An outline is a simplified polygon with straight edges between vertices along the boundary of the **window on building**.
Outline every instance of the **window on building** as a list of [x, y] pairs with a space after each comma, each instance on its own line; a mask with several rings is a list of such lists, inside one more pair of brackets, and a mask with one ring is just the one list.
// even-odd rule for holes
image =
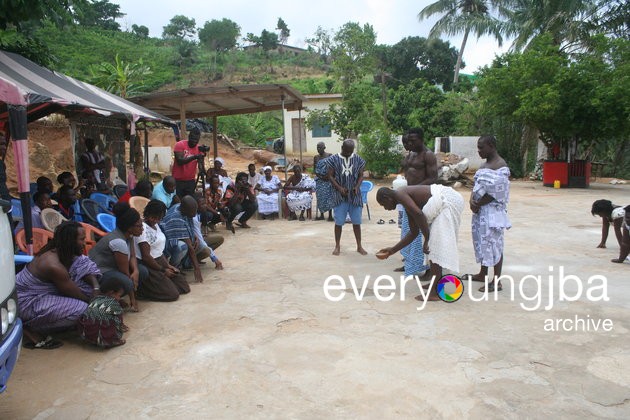
[[312, 137], [315, 138], [331, 137], [331, 128], [330, 124], [326, 121], [320, 121], [322, 120], [314, 122], [314, 123], [312, 127]]

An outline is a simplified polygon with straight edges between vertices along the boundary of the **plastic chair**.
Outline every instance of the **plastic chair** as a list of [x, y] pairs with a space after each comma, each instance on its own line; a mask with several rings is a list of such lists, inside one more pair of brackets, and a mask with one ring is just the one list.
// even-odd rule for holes
[[98, 223], [97, 216], [100, 213], [109, 213], [106, 209], [99, 205], [99, 203], [93, 200], [89, 199], [82, 199], [81, 202], [81, 207], [83, 210], [83, 214], [89, 221], [95, 225], [99, 224]]
[[81, 223], [81, 226], [84, 228], [86, 235], [85, 247], [84, 254], [87, 255], [90, 249], [95, 246], [97, 241], [101, 238], [107, 235], [107, 233], [89, 224], [85, 223]]
[[[33, 252], [36, 253], [40, 251], [53, 237], [53, 233], [47, 230], [38, 228], [32, 228], [33, 238]], [[28, 253], [24, 229], [20, 229], [15, 236], [16, 242], [21, 251]]]
[[144, 209], [149, 202], [150, 200], [144, 197], [140, 196], [134, 196], [130, 198], [129, 203], [130, 206], [138, 211], [142, 217]]
[[51, 208], [46, 208], [41, 211], [41, 219], [42, 223], [47, 230], [54, 233], [55, 228], [65, 221], [68, 220], [55, 210]]
[[93, 192], [90, 196], [89, 199], [96, 201], [101, 207], [109, 211], [113, 208], [114, 204], [118, 201], [113, 197], [109, 195], [97, 192]]
[[72, 208], [74, 209], [74, 218], [73, 216], [74, 221], [79, 222], [83, 222], [84, 220], [83, 215], [84, 215], [80, 205], [80, 201], [78, 200], [73, 204]]
[[116, 220], [115, 216], [105, 213], [99, 213], [97, 216], [97, 220], [99, 224], [103, 229], [106, 232], [112, 232], [115, 228], [116, 230]]
[[118, 199], [125, 194], [128, 190], [128, 186], [124, 184], [113, 185], [113, 192], [114, 194]]
[[12, 217], [15, 222], [18, 222], [23, 220], [23, 216], [22, 212], [21, 201], [18, 199], [11, 199], [11, 213]]
[[371, 181], [367, 181], [363, 180], [361, 184], [360, 189], [363, 203], [364, 203], [367, 209], [368, 217], [369, 220], [371, 220], [368, 202], [368, 192], [369, 192], [373, 189], [374, 185]]

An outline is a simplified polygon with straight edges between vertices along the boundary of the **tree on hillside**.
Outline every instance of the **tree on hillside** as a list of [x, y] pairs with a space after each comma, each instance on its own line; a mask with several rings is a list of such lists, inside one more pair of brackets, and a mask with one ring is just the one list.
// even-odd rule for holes
[[226, 52], [234, 48], [237, 44], [237, 40], [240, 35], [241, 26], [229, 19], [223, 18], [221, 21], [217, 20], [207, 21], [202, 28], [199, 28], [198, 34], [200, 42], [212, 51], [221, 52]]
[[46, 40], [36, 35], [36, 31], [46, 22], [50, 22], [58, 27], [62, 27], [73, 24], [74, 18], [74, 10], [72, 6], [85, 3], [87, 0], [22, 0], [20, 1], [5, 1], [0, 8], [0, 49], [20, 54], [39, 64], [47, 66], [53, 62], [52, 54], [46, 45]]
[[457, 60], [458, 52], [449, 43], [438, 39], [427, 39], [419, 37], [407, 37], [390, 47], [386, 47], [384, 54], [384, 67], [392, 76], [388, 84], [392, 87], [408, 83], [414, 79], [421, 78], [434, 85], [442, 85], [445, 90], [450, 90], [453, 78], [453, 73]]
[[107, 30], [120, 31], [120, 24], [116, 22], [116, 19], [126, 15], [120, 11], [120, 5], [111, 3], [107, 0], [90, 0], [92, 1], [82, 2], [74, 6], [76, 23], [85, 27], [96, 27]]
[[278, 30], [279, 31], [278, 38], [280, 44], [286, 44], [288, 39], [290, 35], [290, 31], [287, 25], [282, 18], [279, 17], [277, 23], [276, 30]]
[[170, 19], [169, 24], [163, 27], [162, 39], [170, 40], [192, 40], [197, 32], [195, 19], [181, 15], [177, 15]]
[[126, 63], [121, 60], [117, 53], [114, 63], [104, 62], [96, 66], [91, 66], [90, 71], [92, 76], [90, 82], [108, 91], [125, 98], [132, 96], [142, 91], [144, 78], [151, 73], [150, 68], [144, 64], [142, 59], [135, 63]]
[[248, 33], [244, 40], [263, 50], [264, 55], [267, 60], [270, 67], [270, 72], [274, 74], [274, 71], [269, 52], [278, 48], [278, 36], [276, 33], [265, 30], [263, 30], [260, 36], [256, 36], [252, 33]]
[[376, 69], [377, 61], [375, 50], [376, 33], [371, 25], [365, 24], [362, 28], [358, 23], [348, 22], [341, 27], [335, 35], [334, 42], [331, 53], [334, 71], [341, 82], [344, 90], [347, 90], [353, 82], [357, 81], [369, 74], [374, 74]]
[[315, 49], [316, 53], [319, 54], [327, 63], [329, 60], [331, 51], [333, 43], [332, 41], [333, 37], [333, 29], [325, 30], [319, 25], [312, 38], [306, 38], [306, 44]]
[[421, 21], [434, 15], [443, 15], [434, 25], [429, 34], [430, 39], [444, 34], [452, 36], [464, 33], [454, 72], [453, 83], [457, 84], [459, 80], [459, 72], [462, 65], [462, 59], [468, 38], [471, 31], [479, 37], [486, 35], [493, 35], [501, 47], [503, 39], [503, 27], [501, 22], [491, 15], [491, 7], [495, 5], [499, 14], [503, 14], [504, 11], [500, 4], [500, 0], [439, 0], [425, 7], [418, 15], [418, 19]]
[[131, 32], [138, 37], [142, 39], [147, 39], [149, 36], [149, 28], [143, 25], [137, 26], [139, 25], [134, 24], [133, 23]]
[[217, 60], [217, 56], [234, 48], [237, 44], [237, 40], [240, 35], [240, 29], [239, 25], [229, 19], [223, 18], [221, 21], [217, 20], [207, 21], [202, 28], [199, 29], [198, 34], [201, 44], [207, 48], [214, 52], [213, 63], [213, 71], [216, 75]]

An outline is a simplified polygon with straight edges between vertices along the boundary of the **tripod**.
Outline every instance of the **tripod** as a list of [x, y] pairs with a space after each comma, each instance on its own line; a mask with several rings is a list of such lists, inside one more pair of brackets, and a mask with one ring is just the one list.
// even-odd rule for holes
[[195, 184], [195, 191], [198, 185], [200, 181], [201, 183], [202, 192], [204, 199], [205, 197], [206, 174], [205, 165], [205, 155], [204, 153], [204, 158], [198, 160], [198, 172]]

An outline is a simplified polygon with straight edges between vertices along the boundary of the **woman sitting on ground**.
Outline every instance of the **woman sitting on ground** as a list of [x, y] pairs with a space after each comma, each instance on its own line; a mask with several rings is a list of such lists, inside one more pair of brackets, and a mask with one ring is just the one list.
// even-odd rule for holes
[[286, 202], [290, 213], [289, 220], [297, 220], [296, 212], [300, 211], [299, 221], [304, 221], [304, 211], [312, 208], [312, 193], [315, 187], [315, 182], [307, 173], [302, 173], [302, 169], [300, 165], [295, 165], [293, 168], [294, 174], [286, 181], [284, 189], [290, 191], [286, 196]]
[[605, 248], [610, 226], [612, 224], [619, 245], [621, 246], [622, 242], [622, 225], [625, 213], [624, 209], [618, 205], [614, 205], [611, 201], [602, 199], [594, 202], [592, 206], [591, 214], [599, 216], [602, 218], [602, 233], [601, 240], [597, 248]]
[[190, 293], [190, 288], [183, 274], [175, 267], [169, 264], [163, 253], [166, 243], [166, 238], [158, 224], [166, 214], [166, 206], [161, 200], [151, 200], [144, 209], [144, 221], [142, 235], [133, 238], [139, 263], [147, 269], [149, 274], [147, 278], [139, 284], [137, 293], [139, 297], [157, 301], [174, 301], [178, 299], [180, 294]]
[[263, 167], [264, 175], [254, 189], [261, 192], [257, 195], [258, 213], [263, 216], [263, 220], [269, 216], [273, 219], [273, 215], [279, 213], [278, 193], [282, 187], [282, 184], [280, 180], [276, 175], [272, 175], [272, 168], [268, 166]]
[[101, 238], [89, 252], [89, 256], [97, 265], [103, 274], [100, 282], [102, 286], [112, 278], [120, 278], [125, 285], [125, 293], [129, 295], [131, 310], [138, 313], [138, 307], [135, 296], [135, 291], [142, 282], [146, 280], [149, 274], [145, 266], [138, 264], [136, 256], [133, 238], [139, 236], [143, 233], [143, 224], [139, 213], [127, 203], [116, 203], [112, 211], [116, 217], [116, 229]]
[[77, 322], [86, 309], [92, 296], [99, 293], [99, 279], [101, 274], [95, 263], [84, 254], [86, 234], [82, 226], [75, 222], [64, 222], [55, 229], [53, 238], [22, 271], [16, 275], [16, 283], [20, 316], [24, 324], [25, 347], [32, 348], [52, 349], [61, 346], [61, 342], [53, 339], [48, 334], [59, 331], [76, 328]]

